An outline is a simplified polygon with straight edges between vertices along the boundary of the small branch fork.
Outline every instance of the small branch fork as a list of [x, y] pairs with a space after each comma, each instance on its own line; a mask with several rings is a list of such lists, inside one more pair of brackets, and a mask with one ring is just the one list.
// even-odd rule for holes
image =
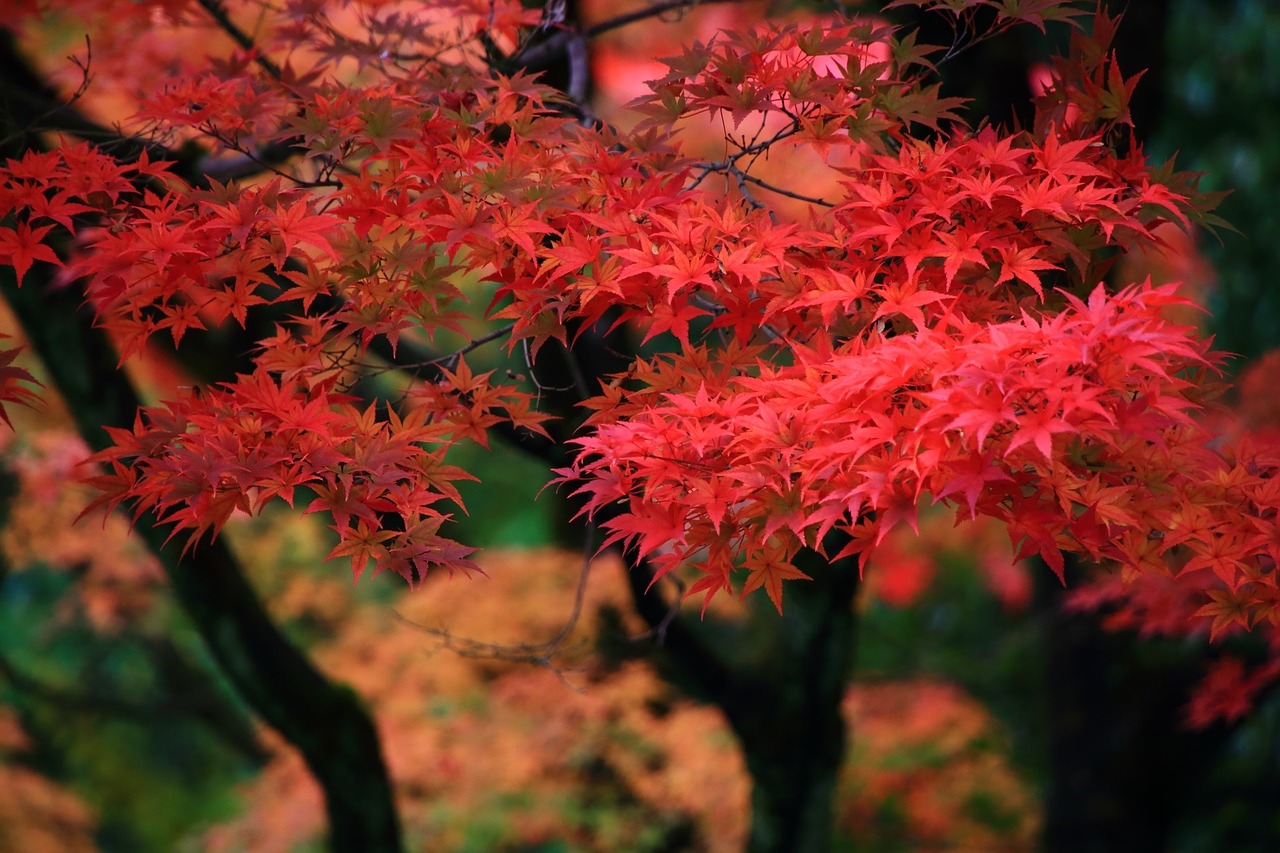
[[644, 20], [659, 17], [670, 12], [683, 12], [698, 6], [727, 3], [743, 3], [749, 0], [667, 0], [620, 15], [582, 29], [562, 28], [546, 40], [538, 42], [517, 53], [519, 59], [532, 67], [551, 61], [572, 42], [589, 40], [616, 29]]
[[563, 626], [550, 640], [535, 644], [506, 644], [455, 636], [446, 629], [428, 626], [413, 621], [393, 611], [397, 620], [411, 628], [439, 639], [442, 647], [462, 657], [484, 659], [498, 659], [547, 667], [565, 684], [572, 687], [556, 659], [581, 618], [584, 606], [586, 589], [593, 562], [592, 546], [595, 538], [595, 526], [589, 525], [584, 544], [572, 608]]
[[412, 360], [396, 359], [384, 366], [363, 365], [370, 374], [374, 374], [397, 370], [410, 370], [419, 378], [425, 378], [427, 369], [434, 368], [454, 369], [461, 357], [487, 344], [504, 338], [512, 332], [514, 325], [509, 324], [472, 340], [457, 349], [445, 354], [422, 357]]
[[[552, 671], [565, 685], [578, 690], [566, 677], [567, 670], [558, 663], [557, 658], [580, 621], [584, 609], [586, 588], [595, 556], [591, 550], [595, 537], [595, 525], [591, 524], [585, 536], [581, 565], [576, 584], [573, 604], [569, 615], [560, 630], [550, 639], [542, 643], [532, 644], [521, 643], [507, 644], [456, 636], [447, 629], [420, 624], [393, 610], [395, 618], [404, 625], [438, 639], [443, 648], [465, 658], [502, 660], [545, 667]], [[678, 593], [660, 621], [648, 630], [626, 638], [628, 642], [636, 643], [653, 640], [661, 646], [669, 628], [678, 615], [686, 586], [679, 578], [668, 576], [677, 587]], [[643, 571], [642, 564], [632, 570]]]

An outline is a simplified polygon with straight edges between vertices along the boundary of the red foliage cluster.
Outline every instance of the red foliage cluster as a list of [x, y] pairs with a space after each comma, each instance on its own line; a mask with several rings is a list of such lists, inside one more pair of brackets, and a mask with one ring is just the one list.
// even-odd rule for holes
[[[1099, 12], [1052, 69], [1031, 129], [1015, 132], [967, 123], [931, 80], [945, 52], [877, 20], [757, 26], [689, 47], [635, 107], [643, 117], [633, 131], [583, 125], [572, 104], [522, 73], [490, 74], [480, 58], [521, 44], [532, 15], [512, 4], [448, 2], [422, 13], [370, 4], [339, 27], [322, 3], [297, 0], [262, 18], [256, 46], [176, 77], [144, 99], [135, 120], [224, 153], [201, 181], [184, 181], [161, 163], [68, 143], [0, 166], [0, 260], [24, 275], [33, 264], [61, 263], [51, 247], [71, 235], [80, 241], [67, 271], [86, 280], [90, 301], [127, 356], [161, 333], [180, 346], [187, 336], [271, 304], [290, 314], [262, 344], [255, 372], [146, 411], [100, 456], [102, 503], [153, 512], [194, 539], [303, 488], [340, 536], [334, 554], [418, 581], [429, 569], [470, 569], [469, 549], [438, 535], [462, 472], [442, 464], [446, 449], [498, 426], [541, 432], [536, 388], [468, 369], [463, 352], [502, 335], [529, 355], [594, 323], [628, 324], [662, 352], [639, 357], [585, 404], [594, 414], [560, 480], [573, 483], [611, 533], [665, 572], [690, 570], [692, 593], [764, 589], [778, 608], [798, 550], [844, 533], [838, 555], [865, 554], [929, 498], [1007, 523], [1019, 556], [1039, 554], [1061, 574], [1064, 550], [1203, 589], [1214, 631], [1280, 622], [1275, 573], [1280, 454], [1246, 439], [1222, 444], [1197, 418], [1211, 403], [1217, 355], [1166, 312], [1185, 304], [1171, 286], [1105, 281], [1116, 255], [1162, 247], [1161, 229], [1204, 219], [1211, 204], [1185, 175], [1151, 167], [1126, 129], [1133, 84], [1108, 52], [1115, 21]], [[427, 364], [394, 404], [360, 405], [350, 392], [353, 378], [440, 334], [470, 329], [468, 298], [478, 290], [491, 300], [487, 317], [511, 325]], [[1079, 16], [1066, 2], [918, 1], [967, 22], [979, 8], [997, 9], [995, 30]], [[817, 150], [834, 178], [824, 195], [758, 178], [755, 162]], [[722, 121], [725, 157], [715, 162], [687, 157], [670, 129], [693, 116]], [[774, 198], [800, 204], [805, 216], [789, 220], [771, 208]], [[278, 174], [236, 181], [236, 170], [255, 163]], [[262, 163], [271, 146], [301, 155]]]

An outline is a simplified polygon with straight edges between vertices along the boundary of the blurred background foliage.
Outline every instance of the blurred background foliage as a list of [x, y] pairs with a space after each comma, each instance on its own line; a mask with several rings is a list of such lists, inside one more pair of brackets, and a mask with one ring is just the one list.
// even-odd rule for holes
[[1211, 323], [1221, 349], [1252, 358], [1280, 345], [1280, 290], [1275, 281], [1280, 264], [1280, 122], [1280, 6], [1270, 0], [1172, 0], [1168, 17], [1166, 94], [1163, 113], [1150, 149], [1155, 157], [1177, 155], [1180, 166], [1203, 173], [1202, 186], [1211, 190], [1231, 190], [1218, 211], [1239, 233], [1223, 232], [1220, 240], [1206, 239], [1200, 242], [1216, 278], [1209, 300]]
[[[487, 559], [488, 578], [437, 578], [411, 594], [386, 577], [351, 585], [337, 566], [319, 566], [328, 548], [322, 525], [284, 512], [241, 523], [233, 532], [235, 546], [288, 633], [367, 697], [377, 715], [400, 794], [412, 850], [634, 851], [742, 849], [748, 785], [732, 740], [717, 714], [684, 698], [635, 659], [637, 634], [617, 565], [593, 567], [582, 615], [549, 667], [525, 661], [566, 622], [583, 560], [555, 548], [562, 513], [542, 467], [498, 443], [490, 450], [469, 448], [451, 460], [481, 477], [463, 491], [470, 513], [455, 520], [460, 540], [502, 550]], [[18, 437], [4, 436], [0, 606], [0, 850], [137, 852], [321, 850], [319, 796], [297, 758], [252, 719], [219, 676], [121, 521], [73, 523], [86, 494], [71, 484], [71, 465], [82, 451], [55, 408], [15, 414]], [[855, 736], [838, 793], [839, 850], [1035, 850], [1054, 761], [1043, 734], [1052, 696], [1043, 661], [1045, 633], [1052, 624], [1023, 567], [1009, 570], [986, 531], [959, 531], [941, 516], [928, 520], [921, 540], [891, 542], [859, 600], [858, 679], [844, 706]], [[1168, 0], [1165, 15], [1148, 148], [1204, 175], [1207, 189], [1233, 189], [1219, 211], [1237, 230], [1200, 240], [1213, 277], [1204, 291], [1220, 347], [1253, 359], [1280, 344], [1280, 146], [1280, 5], [1268, 0]], [[1243, 726], [1210, 734], [1211, 751], [1160, 848], [1187, 853], [1271, 851], [1280, 835], [1280, 699], [1272, 694]], [[1157, 661], [1204, 653], [1198, 644], [1164, 642], [1129, 653]], [[521, 369], [497, 356], [479, 369]]]

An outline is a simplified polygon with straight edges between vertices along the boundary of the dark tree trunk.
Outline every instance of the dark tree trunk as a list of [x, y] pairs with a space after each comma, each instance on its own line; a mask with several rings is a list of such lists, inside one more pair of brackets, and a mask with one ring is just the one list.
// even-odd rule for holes
[[1206, 662], [1202, 651], [1181, 642], [1143, 640], [1131, 634], [1103, 631], [1095, 616], [1063, 612], [1056, 579], [1045, 568], [1039, 596], [1045, 635], [1050, 780], [1044, 804], [1043, 853], [1162, 853], [1167, 850], [1179, 820], [1196, 805], [1195, 795], [1230, 734], [1224, 726], [1195, 732], [1185, 725], [1184, 708]]
[[752, 853], [825, 853], [831, 849], [835, 792], [848, 738], [841, 705], [852, 671], [856, 614], [852, 605], [860, 576], [852, 559], [836, 566], [823, 566], [815, 556], [810, 565], [803, 566], [815, 580], [788, 584], [784, 600], [787, 613], [780, 619], [771, 612], [764, 617], [777, 620], [770, 650], [771, 658], [740, 693], [726, 697], [721, 705], [741, 743], [752, 782], [752, 814], [748, 850]]
[[856, 615], [852, 604], [859, 584], [858, 566], [852, 558], [831, 566], [810, 551], [799, 564], [814, 580], [788, 583], [784, 596], [785, 616], [779, 617], [762, 597], [757, 610], [743, 625], [726, 626], [678, 618], [665, 624], [671, 604], [649, 585], [642, 565], [632, 569], [629, 578], [637, 608], [650, 625], [667, 627], [652, 656], [660, 674], [690, 696], [718, 707], [725, 716], [740, 743], [752, 783], [749, 853], [825, 853], [831, 849], [835, 791], [848, 737], [841, 706], [852, 672]]

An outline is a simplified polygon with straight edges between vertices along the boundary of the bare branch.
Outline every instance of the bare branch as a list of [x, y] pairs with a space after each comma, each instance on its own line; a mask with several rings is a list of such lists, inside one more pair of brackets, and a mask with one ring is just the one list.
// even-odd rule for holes
[[730, 170], [743, 181], [760, 187], [770, 192], [800, 201], [826, 207], [834, 207], [834, 203], [818, 197], [809, 196], [786, 189], [770, 183], [749, 174], [735, 166]]
[[467, 344], [451, 352], [412, 360], [395, 359], [386, 366], [379, 368], [370, 368], [371, 372], [384, 372], [397, 369], [412, 370], [417, 378], [424, 378], [425, 369], [438, 366], [451, 368], [457, 364], [459, 358], [486, 344], [500, 339], [510, 334], [514, 327], [513, 323], [509, 324], [471, 341]]
[[611, 18], [581, 30], [562, 28], [547, 38], [530, 45], [517, 53], [516, 57], [523, 66], [534, 67], [545, 64], [566, 49], [572, 50], [574, 41], [588, 40], [613, 30], [641, 21], [661, 16], [669, 12], [691, 9], [697, 6], [719, 3], [741, 3], [747, 0], [668, 0]]
[[667, 12], [682, 11], [698, 6], [720, 3], [733, 3], [746, 2], [746, 0], [667, 0], [667, 2], [662, 2], [609, 19], [586, 29], [583, 34], [590, 39], [609, 31], [650, 18], [659, 17]]
[[565, 669], [556, 662], [557, 657], [580, 620], [584, 607], [586, 587], [593, 562], [593, 548], [595, 536], [595, 525], [589, 524], [584, 539], [581, 568], [577, 580], [572, 608], [563, 626], [550, 640], [535, 644], [507, 644], [456, 636], [446, 629], [428, 626], [413, 621], [394, 611], [395, 618], [403, 624], [439, 639], [442, 647], [462, 657], [481, 659], [493, 659], [532, 664], [548, 668], [569, 686], [574, 687], [564, 678]]

